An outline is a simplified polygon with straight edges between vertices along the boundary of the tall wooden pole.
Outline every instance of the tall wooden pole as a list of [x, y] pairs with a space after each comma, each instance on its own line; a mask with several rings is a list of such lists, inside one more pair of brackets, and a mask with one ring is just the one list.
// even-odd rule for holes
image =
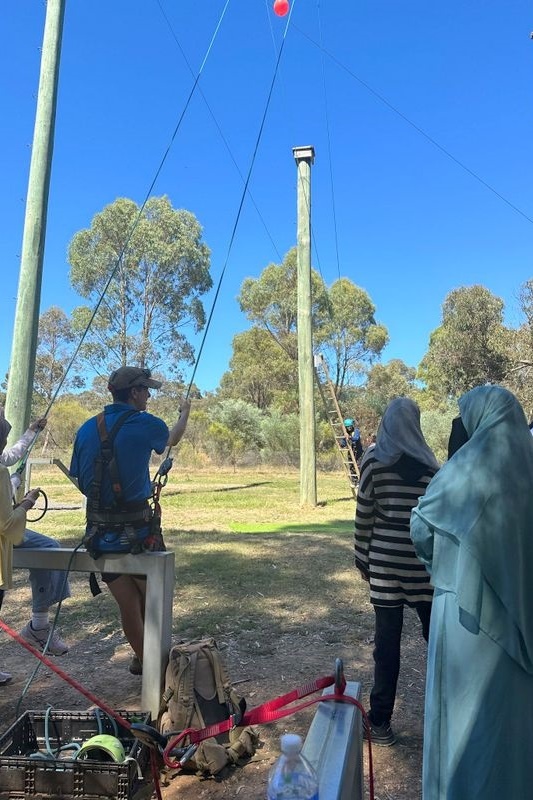
[[30, 417], [35, 365], [48, 201], [53, 147], [61, 44], [64, 18], [65, 0], [47, 0], [39, 84], [23, 234], [22, 252], [6, 402], [6, 416], [12, 425], [10, 441], [16, 440], [26, 428]]
[[311, 166], [314, 162], [314, 148], [310, 146], [292, 148], [297, 167], [297, 214], [298, 220], [297, 243], [298, 299], [298, 311], [297, 320], [300, 428], [300, 501], [302, 506], [317, 506], [316, 473], [314, 387], [314, 368], [312, 342], [311, 253]]

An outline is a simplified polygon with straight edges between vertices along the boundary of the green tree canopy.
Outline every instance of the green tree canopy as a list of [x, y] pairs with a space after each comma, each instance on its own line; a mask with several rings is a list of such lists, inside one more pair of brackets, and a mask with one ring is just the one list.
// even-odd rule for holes
[[[349, 380], [362, 373], [364, 364], [379, 356], [388, 339], [386, 329], [374, 321], [375, 308], [366, 292], [346, 278], [339, 279], [328, 289], [320, 275], [312, 268], [311, 274], [312, 308], [312, 324], [315, 350], [321, 352], [328, 363], [330, 375], [338, 390]], [[256, 326], [267, 331], [292, 359], [297, 360], [297, 321], [298, 309], [297, 286], [297, 251], [295, 247], [286, 254], [282, 264], [269, 264], [257, 279], [248, 278], [243, 282], [238, 299], [241, 309]]]
[[374, 317], [375, 307], [366, 291], [345, 278], [340, 278], [332, 284], [328, 291], [328, 313], [324, 315], [315, 333], [315, 344], [329, 363], [330, 375], [338, 391], [346, 383], [352, 383], [353, 379], [363, 373], [365, 362], [370, 363], [380, 355], [388, 340], [387, 330], [382, 324], [377, 324]]
[[[248, 278], [243, 282], [238, 299], [241, 309], [254, 324], [267, 330], [291, 358], [297, 359], [297, 342], [296, 331], [298, 310], [297, 305], [297, 248], [292, 248], [285, 257], [282, 264], [270, 264], [264, 269], [259, 278]], [[323, 280], [315, 270], [311, 270], [312, 312], [312, 323], [314, 329], [328, 310], [329, 304], [327, 293]]]
[[84, 384], [82, 377], [76, 373], [68, 375], [66, 373], [73, 355], [75, 338], [70, 320], [62, 309], [55, 305], [40, 315], [34, 381], [34, 391], [47, 406], [52, 400], [61, 387], [63, 391], [69, 388], [80, 389]]
[[179, 362], [194, 363], [193, 349], [184, 332], [188, 326], [196, 332], [204, 328], [205, 316], [200, 297], [211, 288], [209, 249], [202, 240], [202, 228], [193, 214], [185, 210], [174, 210], [167, 196], [150, 198], [141, 213], [139, 206], [131, 200], [121, 197], [94, 216], [90, 228], [78, 232], [71, 241], [68, 252], [71, 284], [81, 296], [92, 301], [92, 308], [80, 307], [73, 315], [73, 325], [79, 333], [84, 332], [96, 307], [100, 304], [91, 324], [81, 353], [101, 371], [120, 364], [133, 363], [156, 368], [162, 364], [173, 374], [180, 376]]
[[228, 398], [241, 399], [263, 410], [275, 407], [287, 412], [296, 410], [298, 401], [297, 394], [298, 381], [297, 362], [286, 353], [271, 334], [263, 328], [253, 326], [252, 328], [236, 335], [233, 340], [233, 354], [230, 360], [229, 369], [222, 375], [218, 396], [222, 399]]
[[208, 429], [219, 460], [228, 461], [235, 467], [239, 458], [247, 451], [256, 451], [263, 446], [263, 435], [261, 431], [262, 414], [256, 407], [241, 400], [230, 400], [218, 403], [214, 410], [214, 417]]
[[430, 336], [429, 348], [420, 365], [419, 373], [431, 393], [442, 398], [447, 396], [456, 397], [476, 386], [488, 382], [502, 382], [509, 368], [509, 331], [503, 326], [503, 301], [481, 285], [455, 289], [447, 295], [442, 308], [442, 323]]
[[528, 420], [533, 419], [533, 279], [529, 279], [521, 286], [519, 294], [519, 305], [523, 316], [523, 320], [517, 329], [512, 332], [510, 351], [510, 357], [511, 365], [504, 384], [516, 394], [523, 406]]
[[365, 403], [374, 410], [380, 419], [389, 403], [395, 397], [414, 397], [416, 393], [415, 381], [416, 375], [416, 370], [408, 366], [400, 359], [393, 359], [385, 364], [376, 364], [370, 369], [364, 389]]

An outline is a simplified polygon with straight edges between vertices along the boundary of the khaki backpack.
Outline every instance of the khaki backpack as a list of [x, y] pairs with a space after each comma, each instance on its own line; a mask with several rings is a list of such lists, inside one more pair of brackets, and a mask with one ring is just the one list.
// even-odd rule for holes
[[[165, 686], [160, 710], [159, 729], [163, 734], [178, 733], [187, 728], [202, 729], [212, 724], [226, 720], [234, 713], [243, 714], [246, 707], [245, 701], [237, 696], [231, 684], [217, 644], [212, 637], [188, 641], [182, 641], [171, 648], [165, 676]], [[239, 727], [219, 736], [207, 739], [200, 743], [193, 757], [183, 765], [185, 769], [201, 773], [218, 774], [227, 764], [241, 764], [255, 752], [259, 739], [255, 727]], [[179, 745], [186, 747], [190, 742], [186, 736]]]

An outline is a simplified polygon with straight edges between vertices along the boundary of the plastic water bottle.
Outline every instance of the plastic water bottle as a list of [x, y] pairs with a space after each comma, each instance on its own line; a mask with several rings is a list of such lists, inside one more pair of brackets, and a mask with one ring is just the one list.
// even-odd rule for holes
[[314, 769], [301, 753], [302, 745], [302, 740], [300, 736], [295, 734], [286, 734], [281, 737], [281, 755], [273, 766], [269, 774], [267, 793], [267, 800], [318, 800], [318, 779]]

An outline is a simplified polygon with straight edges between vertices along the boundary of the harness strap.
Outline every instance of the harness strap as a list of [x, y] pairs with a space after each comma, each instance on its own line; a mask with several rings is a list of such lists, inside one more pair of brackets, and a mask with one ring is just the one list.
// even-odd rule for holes
[[[98, 433], [100, 438], [101, 450], [101, 460], [102, 472], [101, 477], [103, 477], [103, 469], [107, 468], [115, 498], [115, 503], [120, 506], [122, 502], [122, 487], [114, 450], [114, 442], [119, 431], [124, 424], [130, 417], [139, 413], [136, 409], [128, 409], [117, 418], [109, 433], [105, 423], [105, 412], [98, 414], [96, 420]], [[101, 479], [98, 488], [98, 492], [100, 492], [101, 484]], [[100, 498], [98, 498], [98, 506], [100, 507]]]
[[152, 519], [152, 513], [147, 502], [141, 510], [129, 509], [127, 507], [122, 511], [117, 512], [112, 510], [111, 511], [105, 510], [97, 511], [93, 509], [88, 509], [86, 516], [88, 522], [98, 525], [115, 526], [121, 526], [128, 524], [134, 527], [143, 527]]

